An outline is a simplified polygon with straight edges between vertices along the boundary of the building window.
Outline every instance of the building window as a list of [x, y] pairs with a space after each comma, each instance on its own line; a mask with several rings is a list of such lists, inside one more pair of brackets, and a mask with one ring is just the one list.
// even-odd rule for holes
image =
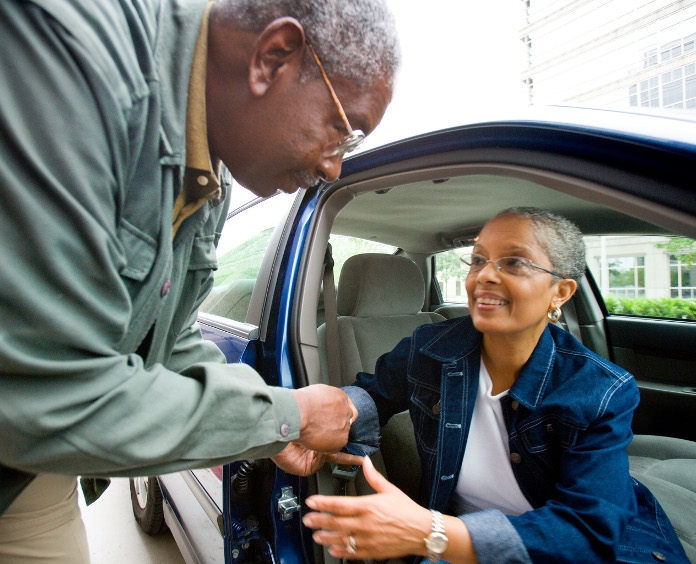
[[609, 292], [616, 297], [636, 298], [645, 296], [645, 256], [634, 256], [632, 257], [622, 257], [607, 259], [609, 270]]
[[696, 265], [682, 262], [682, 258], [674, 255], [670, 255], [670, 260], [671, 298], [696, 299]]
[[663, 62], [676, 57], [680, 56], [682, 53], [682, 44], [681, 40], [676, 40], [662, 46], [661, 51], [661, 61]]
[[658, 63], [658, 52], [656, 48], [654, 48], [644, 53], [643, 67], [645, 68], [659, 64]]

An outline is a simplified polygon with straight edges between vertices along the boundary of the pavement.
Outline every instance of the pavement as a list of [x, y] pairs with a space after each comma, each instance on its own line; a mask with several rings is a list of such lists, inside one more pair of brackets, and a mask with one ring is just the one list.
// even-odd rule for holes
[[184, 564], [184, 561], [171, 534], [167, 528], [156, 536], [149, 536], [141, 530], [134, 519], [132, 512], [128, 478], [114, 478], [104, 494], [95, 502], [88, 507], [80, 497], [80, 505], [87, 532], [92, 564]]

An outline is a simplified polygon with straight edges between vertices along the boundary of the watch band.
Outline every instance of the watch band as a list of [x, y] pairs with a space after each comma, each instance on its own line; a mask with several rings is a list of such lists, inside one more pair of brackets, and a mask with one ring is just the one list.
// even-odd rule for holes
[[429, 536], [424, 539], [427, 551], [427, 560], [430, 562], [437, 562], [448, 547], [448, 539], [445, 532], [444, 519], [441, 513], [438, 511], [431, 509], [432, 519], [431, 532]]

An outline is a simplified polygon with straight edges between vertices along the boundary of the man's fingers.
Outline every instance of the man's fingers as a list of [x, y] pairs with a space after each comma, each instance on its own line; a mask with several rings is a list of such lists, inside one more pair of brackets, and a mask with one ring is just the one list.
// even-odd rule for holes
[[352, 413], [350, 421], [351, 425], [353, 423], [357, 420], [359, 413], [357, 409], [350, 399], [349, 398], [350, 408]]

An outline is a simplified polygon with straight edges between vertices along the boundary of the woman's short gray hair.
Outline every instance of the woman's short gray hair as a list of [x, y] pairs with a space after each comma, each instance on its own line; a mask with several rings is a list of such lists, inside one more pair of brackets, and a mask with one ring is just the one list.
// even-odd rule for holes
[[586, 263], [583, 235], [577, 226], [565, 217], [549, 211], [532, 207], [512, 207], [499, 212], [493, 219], [510, 216], [522, 217], [531, 221], [538, 241], [546, 253], [552, 265], [552, 270], [570, 279], [577, 281], [584, 275]]
[[400, 60], [399, 46], [394, 19], [384, 0], [225, 0], [218, 3], [220, 16], [233, 21], [238, 28], [259, 33], [274, 20], [283, 17], [293, 17], [303, 26], [307, 39], [315, 49], [328, 75], [343, 77], [361, 87], [369, 86], [378, 80], [385, 80], [391, 89]]

